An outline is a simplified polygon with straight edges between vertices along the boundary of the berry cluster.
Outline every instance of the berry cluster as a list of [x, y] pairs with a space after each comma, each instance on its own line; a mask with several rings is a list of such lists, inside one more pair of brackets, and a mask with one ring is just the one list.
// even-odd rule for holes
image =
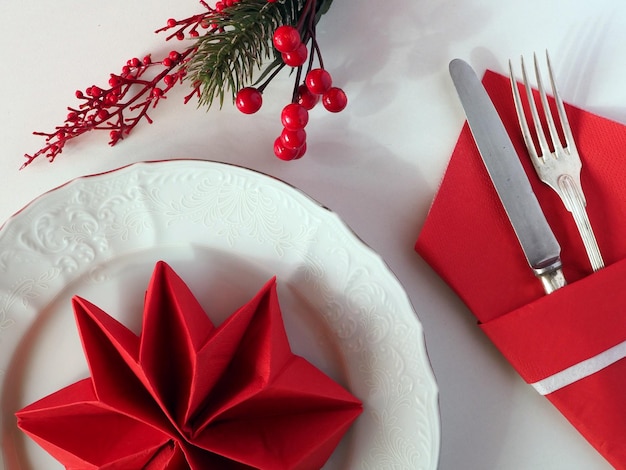
[[[306, 134], [305, 127], [309, 119], [309, 110], [313, 109], [321, 99], [323, 107], [329, 111], [334, 113], [342, 111], [347, 106], [347, 97], [344, 91], [340, 88], [333, 86], [331, 74], [323, 67], [323, 62], [311, 23], [307, 23], [304, 39], [297, 27], [289, 25], [278, 26], [273, 35], [273, 45], [280, 54], [283, 64], [297, 69], [295, 87], [291, 102], [282, 109], [281, 116], [283, 129], [279, 137], [274, 141], [274, 153], [280, 160], [293, 160], [301, 158], [306, 153]], [[236, 96], [235, 102], [238, 109], [245, 114], [254, 114], [262, 107], [262, 94], [267, 82], [258, 87], [245, 87], [239, 90]], [[310, 58], [306, 43], [309, 39], [312, 43], [311, 50], [316, 52], [320, 67], [313, 68], [313, 53]], [[303, 67], [308, 57], [309, 61], [304, 81], [300, 82]]]

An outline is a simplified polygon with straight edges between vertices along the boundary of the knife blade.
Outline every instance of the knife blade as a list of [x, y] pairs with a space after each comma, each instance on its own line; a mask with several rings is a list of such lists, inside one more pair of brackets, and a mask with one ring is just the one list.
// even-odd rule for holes
[[511, 223], [527, 260], [535, 275], [540, 279], [547, 295], [566, 284], [562, 271], [562, 265], [560, 255], [561, 249], [545, 217], [507, 132], [487, 92], [472, 67], [462, 59], [453, 59], [449, 65], [449, 71], [465, 112], [469, 126], [484, 164]]

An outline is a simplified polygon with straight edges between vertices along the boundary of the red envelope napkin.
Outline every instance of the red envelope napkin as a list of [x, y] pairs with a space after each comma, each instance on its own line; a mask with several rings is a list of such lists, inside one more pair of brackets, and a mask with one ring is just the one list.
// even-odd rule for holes
[[463, 128], [444, 177], [415, 246], [419, 253], [458, 294], [477, 318], [480, 326], [525, 380], [548, 398], [605, 458], [616, 468], [626, 468], [626, 138], [625, 126], [566, 104], [573, 134], [583, 162], [582, 185], [587, 198], [587, 210], [607, 267], [593, 274], [582, 242], [572, 218], [555, 192], [539, 180], [527, 155], [517, 120], [508, 78], [487, 70], [483, 80], [511, 138], [546, 216], [562, 248], [563, 271], [569, 284], [551, 295], [545, 295], [541, 284], [530, 269], [486, 171], [466, 122]]
[[77, 323], [92, 376], [68, 386], [24, 408], [17, 413], [18, 426], [67, 468], [79, 469], [318, 469], [325, 463], [344, 434], [362, 410], [361, 402], [305, 360], [291, 352], [283, 324], [273, 278], [255, 296], [218, 327], [214, 326], [189, 289], [167, 264], [159, 262], [156, 266], [146, 294], [142, 331], [139, 337], [87, 300], [75, 297], [73, 303]]

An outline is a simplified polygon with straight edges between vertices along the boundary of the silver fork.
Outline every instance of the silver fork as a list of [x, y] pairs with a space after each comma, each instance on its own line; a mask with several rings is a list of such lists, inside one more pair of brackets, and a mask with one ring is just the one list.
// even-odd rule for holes
[[580, 181], [582, 165], [571, 131], [562, 101], [556, 88], [549, 56], [546, 51], [546, 58], [549, 77], [564, 141], [563, 145], [559, 136], [555, 121], [550, 110], [546, 93], [542, 81], [537, 57], [534, 53], [534, 64], [537, 83], [541, 104], [553, 149], [551, 150], [540, 120], [539, 113], [526, 72], [523, 56], [521, 60], [522, 75], [534, 127], [539, 145], [539, 154], [536, 148], [525, 114], [510, 60], [509, 68], [514, 100], [524, 140], [533, 165], [540, 179], [558, 193], [566, 208], [572, 215], [581, 236], [593, 270], [597, 271], [605, 266], [586, 211], [586, 201]]

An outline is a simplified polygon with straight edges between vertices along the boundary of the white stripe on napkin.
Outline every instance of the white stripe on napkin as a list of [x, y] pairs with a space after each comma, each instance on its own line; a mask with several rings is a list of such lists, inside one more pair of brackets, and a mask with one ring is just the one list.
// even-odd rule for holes
[[595, 356], [580, 362], [546, 378], [531, 384], [541, 395], [545, 395], [549, 394], [597, 372], [626, 357], [626, 341], [625, 341]]

